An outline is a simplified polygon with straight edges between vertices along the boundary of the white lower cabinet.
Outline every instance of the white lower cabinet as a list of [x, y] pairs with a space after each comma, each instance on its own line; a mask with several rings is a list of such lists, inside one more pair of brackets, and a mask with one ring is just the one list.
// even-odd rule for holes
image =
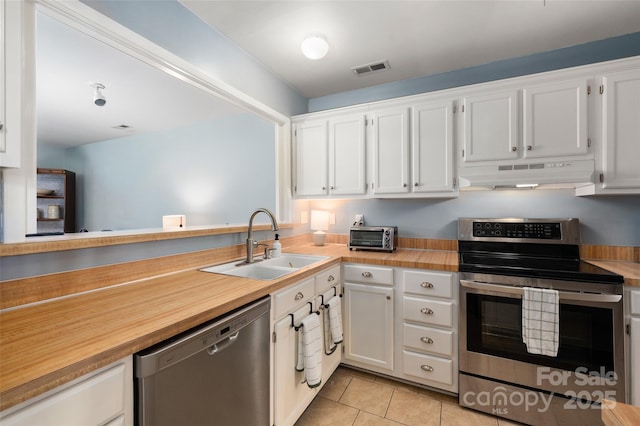
[[67, 426], [116, 425], [133, 425], [133, 381], [132, 358], [128, 357], [91, 373], [24, 403], [11, 408], [0, 414], [0, 424], [7, 426], [25, 425], [52, 426], [63, 425]]
[[320, 312], [321, 333], [324, 337], [323, 307], [333, 295], [339, 295], [341, 291], [340, 266], [335, 266], [277, 292], [272, 295], [272, 355], [273, 401], [272, 424], [278, 426], [293, 425], [308, 406], [340, 363], [341, 351], [340, 344], [332, 354], [324, 353], [322, 363], [322, 381], [319, 387], [311, 388], [306, 384], [304, 372], [296, 370], [297, 358], [297, 332], [294, 326], [298, 326], [304, 317]]
[[392, 268], [355, 264], [343, 264], [345, 344], [343, 363], [453, 393], [458, 391], [457, 377], [458, 373], [457, 348], [458, 300], [457, 275], [451, 272], [446, 272], [399, 268]]
[[403, 357], [402, 378], [451, 392], [457, 393], [457, 375], [458, 371], [457, 356], [458, 294], [456, 273], [403, 269], [397, 270], [402, 286], [402, 351]]
[[388, 374], [392, 373], [394, 368], [394, 324], [393, 269], [361, 265], [344, 265], [344, 326], [345, 342], [343, 359], [346, 364]]
[[344, 292], [345, 352], [343, 358], [343, 363], [452, 393], [458, 393], [458, 363], [457, 356], [458, 296], [457, 275], [451, 272], [398, 268], [392, 268], [355, 264], [343, 264]]

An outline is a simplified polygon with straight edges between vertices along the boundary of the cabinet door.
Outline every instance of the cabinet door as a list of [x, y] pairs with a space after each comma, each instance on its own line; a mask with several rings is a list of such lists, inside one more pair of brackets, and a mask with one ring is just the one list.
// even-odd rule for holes
[[22, 155], [21, 149], [22, 139], [31, 136], [23, 132], [23, 123], [32, 118], [28, 115], [31, 110], [29, 101], [35, 100], [35, 95], [31, 100], [26, 95], [31, 92], [25, 90], [23, 81], [29, 80], [29, 70], [28, 63], [23, 56], [24, 44], [28, 42], [23, 36], [28, 33], [29, 28], [25, 16], [29, 16], [25, 9], [33, 6], [20, 1], [0, 1], [0, 167], [21, 167]]
[[345, 348], [344, 359], [391, 371], [393, 370], [393, 288], [349, 283], [344, 283], [344, 324]]
[[412, 191], [417, 193], [424, 192], [453, 191], [453, 140], [453, 101], [444, 102], [419, 105], [412, 107], [412, 134], [411, 138], [412, 156]]
[[609, 75], [603, 78], [603, 122], [602, 131], [603, 149], [602, 153], [603, 157], [602, 166], [603, 170], [602, 183], [603, 189], [617, 189], [640, 188], [640, 168], [638, 161], [640, 154], [640, 70], [633, 70]]
[[408, 108], [403, 108], [374, 112], [373, 120], [374, 181], [373, 194], [407, 193], [409, 189], [408, 154], [409, 143], [408, 138]]
[[533, 158], [556, 157], [571, 155], [582, 155], [588, 153], [588, 105], [587, 98], [588, 82], [585, 78], [568, 81], [560, 82], [523, 89], [524, 106], [523, 117], [523, 158]]
[[330, 195], [357, 195], [366, 193], [365, 170], [365, 115], [360, 115], [336, 118], [329, 121], [330, 136], [329, 134]]
[[326, 195], [328, 192], [327, 184], [328, 180], [328, 153], [327, 122], [323, 120], [299, 123], [296, 127], [295, 134], [296, 182], [294, 190], [296, 196], [311, 196]]
[[631, 396], [630, 403], [637, 406], [640, 406], [640, 317], [632, 317], [630, 321], [630, 354], [631, 364], [630, 366], [631, 372], [629, 376], [631, 379], [630, 388]]
[[518, 157], [518, 119], [519, 115], [518, 100], [518, 91], [513, 91], [487, 94], [463, 98], [462, 112], [464, 121], [464, 151], [463, 158], [465, 162], [514, 159]]
[[[296, 332], [291, 325], [291, 318], [287, 316], [275, 324], [276, 341], [274, 347], [274, 425], [292, 425], [302, 413], [315, 394], [314, 390], [308, 387], [305, 381], [304, 373], [296, 370], [297, 349]], [[296, 321], [305, 316], [296, 313]]]

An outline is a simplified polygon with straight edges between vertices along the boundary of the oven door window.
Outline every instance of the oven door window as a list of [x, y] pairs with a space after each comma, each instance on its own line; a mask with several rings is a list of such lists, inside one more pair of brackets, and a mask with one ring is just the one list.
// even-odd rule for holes
[[561, 303], [559, 315], [559, 348], [557, 358], [528, 353], [522, 338], [521, 299], [477, 294], [467, 294], [467, 350], [549, 367], [573, 371], [580, 367], [586, 367], [591, 371], [598, 371], [603, 366], [608, 371], [614, 371], [613, 334], [613, 313], [611, 309]]
[[356, 246], [369, 247], [382, 247], [383, 235], [383, 231], [374, 231], [352, 230], [351, 233], [351, 240], [352, 244]]

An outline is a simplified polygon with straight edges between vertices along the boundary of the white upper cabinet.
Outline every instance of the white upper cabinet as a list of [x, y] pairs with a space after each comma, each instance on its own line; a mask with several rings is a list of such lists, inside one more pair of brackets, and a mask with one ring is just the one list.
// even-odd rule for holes
[[602, 126], [601, 174], [600, 179], [603, 190], [613, 192], [613, 190], [640, 190], [640, 69], [629, 71], [609, 74], [602, 78], [602, 99], [603, 103]]
[[299, 123], [295, 128], [295, 147], [296, 169], [295, 173], [296, 181], [294, 187], [295, 196], [320, 196], [328, 194], [327, 182], [328, 172], [328, 155], [327, 120], [318, 120]]
[[462, 102], [462, 111], [464, 123], [463, 150], [463, 162], [470, 162], [500, 160], [510, 160], [518, 158], [518, 136], [519, 102], [517, 89], [501, 92], [489, 91], [488, 93], [465, 97]]
[[354, 114], [345, 116], [336, 116], [332, 118], [306, 121], [302, 121], [296, 124], [294, 133], [296, 166], [294, 191], [296, 196], [305, 197], [334, 195], [338, 196], [351, 195], [361, 195], [366, 192], [365, 149], [365, 114]]
[[403, 107], [385, 110], [377, 111], [372, 113], [373, 127], [373, 194], [396, 194], [409, 192], [409, 108]]
[[330, 175], [329, 190], [331, 195], [361, 195], [366, 193], [365, 170], [365, 117], [363, 113], [349, 116], [333, 118], [329, 122], [329, 160]]
[[454, 160], [453, 156], [454, 144], [453, 101], [447, 101], [428, 103], [412, 106], [411, 150], [412, 190], [415, 193], [454, 191]]
[[26, 42], [23, 28], [30, 24], [26, 17], [25, 8], [32, 6], [19, 1], [1, 1], [0, 6], [0, 167], [20, 167], [22, 138], [26, 136], [23, 132], [23, 122], [31, 112], [25, 96], [31, 92], [23, 90], [23, 81], [27, 81], [31, 76], [24, 64], [28, 62], [23, 57], [24, 46]]
[[581, 155], [588, 154], [588, 129], [587, 125], [588, 111], [588, 79], [578, 79], [541, 85], [523, 89], [523, 139], [522, 158], [546, 158]]

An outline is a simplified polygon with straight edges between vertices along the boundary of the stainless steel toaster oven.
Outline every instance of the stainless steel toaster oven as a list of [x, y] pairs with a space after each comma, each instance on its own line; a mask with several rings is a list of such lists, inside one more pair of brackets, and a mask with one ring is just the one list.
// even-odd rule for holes
[[398, 235], [398, 226], [360, 226], [350, 228], [349, 242], [348, 245], [350, 250], [371, 250], [392, 252], [397, 249]]

